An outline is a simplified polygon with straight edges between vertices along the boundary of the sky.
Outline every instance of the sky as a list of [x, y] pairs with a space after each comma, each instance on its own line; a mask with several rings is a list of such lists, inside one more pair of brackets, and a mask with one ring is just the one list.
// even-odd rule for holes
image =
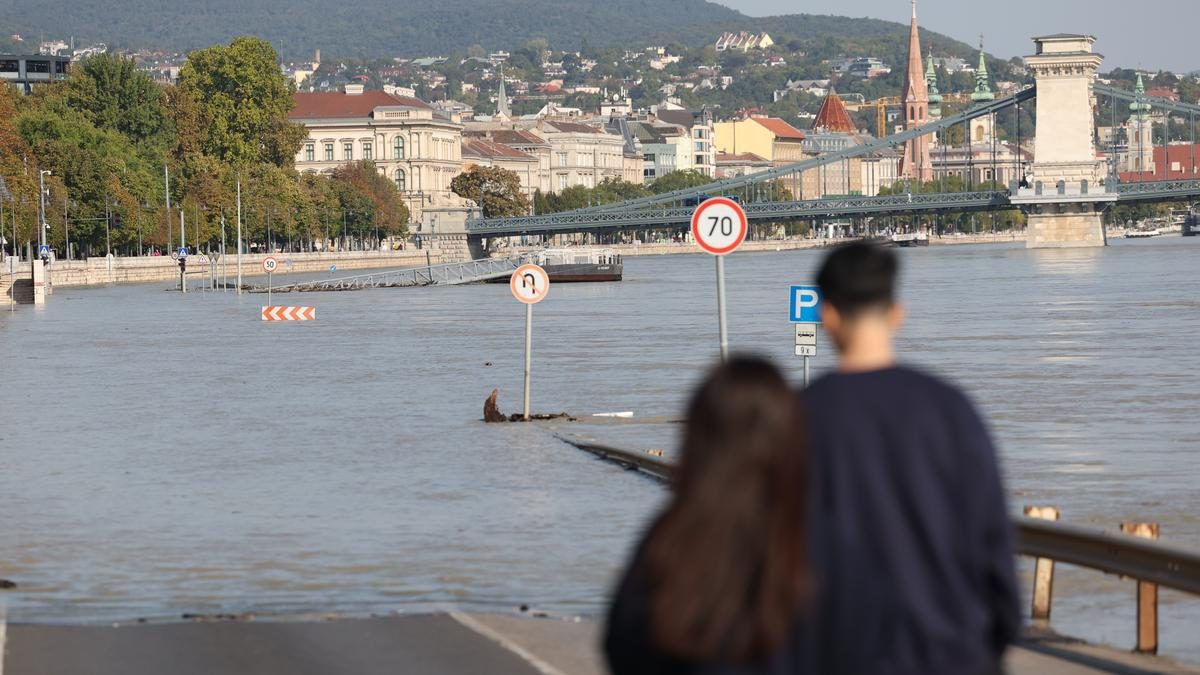
[[[1200, 52], [1194, 41], [1195, 27], [1200, 21], [1200, 0], [1138, 0], [1134, 2], [1111, 0], [918, 0], [919, 19], [921, 26], [971, 44], [977, 44], [980, 32], [984, 33], [986, 51], [1000, 58], [1032, 54], [1031, 36], [1058, 33], [1083, 33], [1097, 36], [1096, 51], [1106, 56], [1102, 71], [1117, 67], [1163, 69], [1181, 72], [1200, 70]], [[911, 14], [910, 0], [712, 0], [753, 16], [805, 13], [879, 18], [907, 23]]]

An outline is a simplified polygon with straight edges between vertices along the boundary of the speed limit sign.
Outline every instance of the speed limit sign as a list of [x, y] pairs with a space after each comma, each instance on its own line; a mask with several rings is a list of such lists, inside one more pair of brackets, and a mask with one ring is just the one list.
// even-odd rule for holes
[[713, 255], [724, 255], [735, 251], [745, 239], [748, 227], [746, 214], [740, 205], [731, 199], [723, 197], [714, 197], [704, 201], [694, 212], [691, 221], [691, 229], [693, 237], [704, 250]]
[[277, 260], [272, 257], [266, 257], [262, 262], [262, 266], [265, 272], [272, 273], [277, 267]]

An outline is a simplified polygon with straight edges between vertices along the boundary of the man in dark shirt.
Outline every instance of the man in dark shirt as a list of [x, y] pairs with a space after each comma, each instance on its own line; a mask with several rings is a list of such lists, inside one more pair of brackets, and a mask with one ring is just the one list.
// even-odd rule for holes
[[893, 294], [899, 265], [893, 251], [860, 241], [837, 248], [827, 256], [817, 280], [823, 296], [822, 321], [840, 356], [839, 369], [817, 380], [803, 393], [812, 432], [812, 506], [809, 512], [812, 563], [819, 591], [813, 617], [820, 674], [978, 674], [998, 672], [1000, 657], [1019, 631], [1019, 614], [1011, 528], [993, 446], [980, 417], [965, 396], [951, 385], [915, 370], [896, 365], [893, 339], [904, 315]]

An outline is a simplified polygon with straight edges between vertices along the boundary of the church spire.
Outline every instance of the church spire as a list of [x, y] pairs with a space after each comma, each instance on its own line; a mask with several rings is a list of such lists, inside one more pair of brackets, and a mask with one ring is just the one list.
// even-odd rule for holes
[[[923, 126], [929, 121], [930, 101], [922, 58], [916, 7], [916, 0], [912, 0], [912, 17], [910, 29], [907, 72], [902, 95], [905, 119], [905, 128], [910, 130]], [[904, 157], [901, 167], [902, 176], [920, 182], [932, 181], [932, 167], [930, 151], [930, 139], [928, 135], [922, 135], [909, 140], [906, 144]]]
[[928, 101], [928, 92], [924, 76], [924, 68], [922, 62], [919, 32], [916, 10], [916, 0], [912, 0], [912, 18], [910, 28], [907, 73], [902, 99], [911, 101], [924, 103]]
[[1134, 91], [1135, 100], [1129, 106], [1132, 116], [1142, 120], [1147, 118], [1152, 107], [1145, 99], [1146, 91], [1142, 75], [1139, 72]]
[[996, 98], [990, 88], [988, 71], [986, 65], [983, 41], [983, 36], [981, 33], [980, 40], [979, 60], [976, 71], [976, 87], [971, 96], [972, 101], [977, 102], [982, 102], [991, 101]]
[[511, 115], [507, 96], [503, 71], [503, 64], [501, 63], [499, 67], [499, 81], [497, 107], [496, 116], [506, 119], [510, 119]]
[[941, 118], [941, 105], [943, 98], [937, 84], [937, 74], [932, 53], [932, 48], [930, 48], [927, 59], [927, 64], [925, 74], [925, 78], [930, 106], [929, 111], [931, 117], [936, 118]]

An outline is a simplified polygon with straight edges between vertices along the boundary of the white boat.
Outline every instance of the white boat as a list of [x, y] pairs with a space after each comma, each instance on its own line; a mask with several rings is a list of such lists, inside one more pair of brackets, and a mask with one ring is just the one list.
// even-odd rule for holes
[[1146, 238], [1160, 236], [1161, 234], [1160, 230], [1156, 229], [1150, 230], [1127, 230], [1124, 235], [1125, 238]]
[[898, 233], [892, 235], [890, 239], [893, 244], [899, 247], [908, 247], [929, 246], [929, 238], [927, 234], [923, 233], [908, 233], [902, 234]]

